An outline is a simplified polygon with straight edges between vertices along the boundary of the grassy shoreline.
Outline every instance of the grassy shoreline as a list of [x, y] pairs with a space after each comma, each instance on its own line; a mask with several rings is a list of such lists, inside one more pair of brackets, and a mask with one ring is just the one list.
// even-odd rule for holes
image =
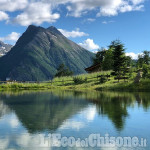
[[101, 91], [118, 91], [137, 92], [149, 92], [150, 90], [150, 79], [141, 79], [140, 83], [136, 84], [133, 82], [136, 75], [137, 74], [132, 74], [132, 77], [129, 78], [127, 82], [124, 82], [123, 80], [118, 83], [115, 79], [114, 81], [114, 77], [110, 77], [110, 80], [103, 84], [99, 83], [99, 79], [96, 77], [99, 75], [105, 75], [111, 73], [107, 71], [108, 72], [102, 72], [90, 74], [86, 74], [77, 76], [79, 78], [84, 80], [85, 79], [87, 80], [82, 83], [76, 84], [73, 81], [73, 77], [67, 77], [55, 78], [51, 84], [51, 82], [39, 83], [16, 83], [18, 82], [10, 83], [0, 84], [0, 88], [1, 92], [3, 90], [51, 90], [55, 89], [60, 90], [71, 90], [84, 91], [88, 90]]

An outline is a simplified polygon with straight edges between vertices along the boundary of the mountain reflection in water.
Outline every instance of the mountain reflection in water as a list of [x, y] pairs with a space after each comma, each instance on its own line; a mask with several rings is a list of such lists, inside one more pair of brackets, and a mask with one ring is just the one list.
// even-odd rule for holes
[[[54, 91], [52, 92], [16, 92], [0, 93], [0, 148], [3, 147], [4, 149], [15, 148], [15, 149], [24, 147], [29, 146], [31, 136], [48, 133], [61, 133], [69, 136], [84, 137], [91, 133], [100, 133], [100, 132], [104, 134], [109, 132], [115, 135], [126, 135], [130, 136], [134, 133], [138, 133], [139, 136], [144, 136], [148, 138], [150, 137], [150, 133], [147, 133], [150, 121], [146, 121], [145, 118], [150, 116], [150, 93], [127, 93], [105, 92], [82, 92]], [[140, 135], [139, 129], [144, 133]], [[138, 122], [139, 128], [135, 126]], [[22, 138], [23, 138], [19, 143], [18, 141]], [[28, 138], [28, 141], [24, 140]], [[143, 119], [145, 122], [142, 123]], [[134, 126], [136, 128], [133, 130]]]

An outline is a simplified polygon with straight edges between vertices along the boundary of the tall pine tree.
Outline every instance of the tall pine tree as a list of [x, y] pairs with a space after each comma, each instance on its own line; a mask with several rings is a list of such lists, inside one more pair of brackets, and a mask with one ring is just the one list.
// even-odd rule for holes
[[124, 45], [118, 40], [114, 41], [113, 41], [109, 47], [110, 48], [114, 49], [113, 50], [113, 52], [114, 62], [113, 67], [116, 75], [119, 77], [124, 74], [123, 73], [126, 63], [126, 62], [125, 52]]

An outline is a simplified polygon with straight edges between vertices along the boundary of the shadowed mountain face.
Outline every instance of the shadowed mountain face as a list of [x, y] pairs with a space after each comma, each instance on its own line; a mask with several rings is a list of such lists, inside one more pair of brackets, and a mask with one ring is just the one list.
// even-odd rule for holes
[[60, 32], [54, 27], [50, 27], [46, 29], [41, 27], [37, 27], [32, 25], [31, 24], [26, 31], [20, 38], [10, 52], [8, 52], [5, 56], [0, 59], [0, 72], [1, 70], [0, 79], [4, 80], [8, 77], [14, 80], [22, 81], [22, 80], [26, 81], [47, 80], [53, 77], [55, 74], [59, 65], [63, 63], [72, 70], [75, 74], [84, 73], [86, 73], [84, 69], [92, 64], [92, 59], [94, 56], [94, 54], [86, 50], [73, 42], [69, 40]]
[[4, 42], [0, 41], [0, 57], [5, 55], [6, 54], [11, 50], [12, 46], [13, 45], [2, 43]]

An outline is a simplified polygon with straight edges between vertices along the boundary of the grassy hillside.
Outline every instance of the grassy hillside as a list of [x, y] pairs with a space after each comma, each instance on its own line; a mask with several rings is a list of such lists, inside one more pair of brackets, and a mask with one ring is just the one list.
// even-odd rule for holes
[[[131, 77], [127, 80], [126, 81], [122, 80], [119, 82], [116, 80], [115, 80], [113, 76], [110, 77], [108, 81], [104, 83], [100, 83], [101, 78], [97, 78], [97, 76], [103, 75], [110, 74], [111, 71], [104, 71], [106, 72], [101, 72], [90, 74], [84, 74], [72, 77], [67, 77], [55, 78], [54, 80], [45, 82], [35, 83], [7, 83], [0, 84], [0, 90], [13, 90], [11, 89], [18, 90], [31, 90], [48, 89], [52, 89], [71, 90], [94, 90], [101, 90], [105, 91], [105, 90], [124, 91], [150, 91], [150, 79], [141, 79], [140, 83], [136, 84], [134, 83], [134, 79], [136, 75], [136, 73], [132, 73]], [[80, 82], [79, 83], [75, 83], [74, 81], [76, 77], [77, 80], [78, 78]]]

